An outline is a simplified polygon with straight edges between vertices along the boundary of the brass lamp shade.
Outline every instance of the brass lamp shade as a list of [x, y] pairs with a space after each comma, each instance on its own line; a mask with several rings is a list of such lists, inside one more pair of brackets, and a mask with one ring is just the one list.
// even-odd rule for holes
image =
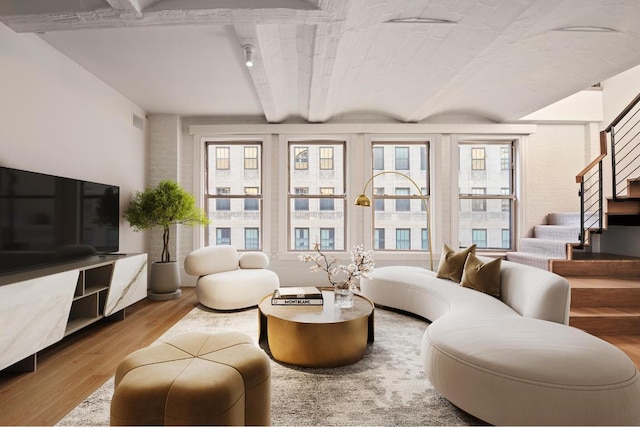
[[371, 202], [369, 198], [366, 195], [362, 194], [355, 199], [354, 205], [361, 206], [369, 207], [371, 206]]

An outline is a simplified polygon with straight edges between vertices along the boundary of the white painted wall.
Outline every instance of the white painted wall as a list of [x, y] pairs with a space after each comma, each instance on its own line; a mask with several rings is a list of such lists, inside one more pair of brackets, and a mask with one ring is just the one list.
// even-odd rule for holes
[[604, 114], [601, 129], [606, 128], [617, 116], [640, 92], [640, 66], [637, 66], [622, 73], [602, 82], [603, 92], [603, 110]]
[[587, 125], [559, 125], [549, 124], [537, 126], [537, 131], [528, 137], [522, 148], [525, 161], [525, 186], [522, 191], [521, 200], [521, 208], [525, 209], [526, 222], [520, 236], [527, 237], [531, 232], [533, 226], [546, 223], [546, 214], [557, 212], [579, 212], [578, 186], [574, 177], [587, 165], [585, 151], [589, 151], [589, 141], [584, 134], [590, 129]]
[[[33, 34], [17, 34], [0, 23], [0, 165], [120, 186], [122, 211], [133, 192], [145, 188], [147, 168], [147, 150], [145, 132], [133, 126], [133, 114], [145, 118], [143, 110]], [[144, 234], [132, 231], [123, 219], [120, 225], [120, 252], [145, 252]]]

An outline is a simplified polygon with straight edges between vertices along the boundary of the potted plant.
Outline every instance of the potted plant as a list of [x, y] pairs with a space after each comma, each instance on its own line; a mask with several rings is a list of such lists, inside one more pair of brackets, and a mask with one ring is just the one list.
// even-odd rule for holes
[[163, 230], [163, 248], [160, 262], [152, 262], [149, 286], [150, 287], [149, 298], [162, 300], [176, 298], [181, 295], [179, 270], [177, 262], [171, 260], [171, 256], [169, 248], [170, 234], [170, 226], [176, 224], [191, 226], [208, 224], [208, 219], [204, 211], [196, 207], [194, 197], [173, 180], [164, 180], [153, 188], [148, 188], [142, 192], [137, 192], [124, 212], [124, 217], [135, 231], [142, 231], [161, 226]]

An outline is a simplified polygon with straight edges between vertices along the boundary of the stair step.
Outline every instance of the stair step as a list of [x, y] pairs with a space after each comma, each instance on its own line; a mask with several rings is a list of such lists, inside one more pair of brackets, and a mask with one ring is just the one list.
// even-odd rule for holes
[[631, 197], [640, 197], [640, 178], [635, 178], [633, 179], [628, 179], [627, 182], [627, 195]]
[[549, 270], [549, 264], [550, 258], [546, 256], [522, 252], [506, 252], [506, 259], [509, 261], [518, 263], [538, 268], [545, 270]]
[[554, 258], [567, 259], [567, 253], [566, 242], [559, 240], [554, 240], [534, 238], [521, 238], [519, 242], [519, 252], [529, 253], [547, 256], [549, 258]]
[[608, 198], [607, 201], [607, 213], [610, 215], [616, 214], [629, 215], [636, 215], [640, 214], [640, 198], [628, 198], [620, 197], [616, 199]]
[[640, 288], [572, 288], [571, 293], [571, 308], [616, 307], [634, 307], [640, 312]]
[[550, 240], [559, 240], [567, 242], [579, 241], [580, 230], [580, 226], [568, 225], [536, 225], [534, 228], [534, 234], [535, 238]]
[[557, 213], [551, 213], [547, 215], [547, 225], [567, 225], [580, 226], [580, 212], [559, 212]]
[[553, 259], [549, 261], [549, 270], [562, 276], [604, 276], [619, 277], [640, 276], [640, 259], [576, 259], [575, 254], [573, 260]]
[[636, 308], [598, 307], [596, 308], [587, 307], [585, 308], [572, 308], [570, 311], [569, 325], [583, 330], [589, 333], [597, 336], [608, 335], [628, 335], [640, 333], [640, 309]]

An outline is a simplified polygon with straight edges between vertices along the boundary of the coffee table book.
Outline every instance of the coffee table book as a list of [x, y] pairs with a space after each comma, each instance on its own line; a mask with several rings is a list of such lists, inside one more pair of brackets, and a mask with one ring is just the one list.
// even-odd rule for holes
[[323, 300], [322, 293], [317, 287], [283, 287], [275, 290], [271, 300], [272, 305], [323, 305]]

